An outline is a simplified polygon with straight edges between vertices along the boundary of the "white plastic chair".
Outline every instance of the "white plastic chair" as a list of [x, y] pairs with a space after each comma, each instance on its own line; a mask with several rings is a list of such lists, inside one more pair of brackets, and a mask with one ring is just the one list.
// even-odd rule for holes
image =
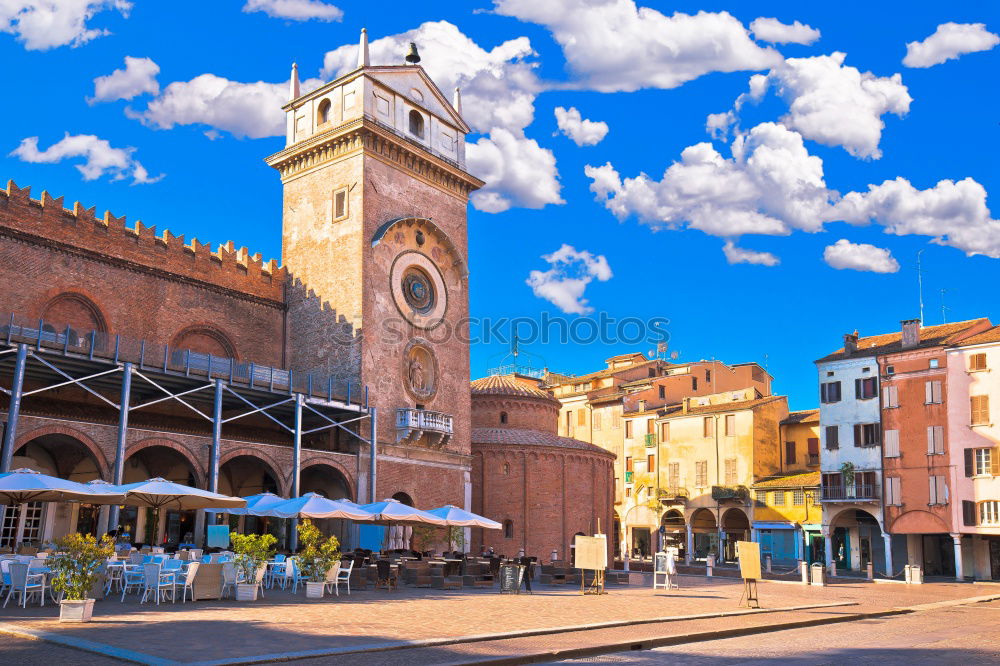
[[200, 562], [195, 561], [190, 563], [185, 571], [178, 572], [175, 579], [175, 593], [178, 586], [182, 588], [182, 603], [186, 602], [188, 591], [191, 595], [192, 601], [194, 601], [193, 590], [193, 583], [196, 577]]
[[16, 562], [17, 561], [6, 557], [5, 559], [0, 559], [0, 596], [2, 596], [7, 590], [11, 583], [9, 567], [12, 562]]
[[151, 591], [156, 597], [156, 604], [159, 605], [161, 598], [165, 598], [169, 591], [172, 603], [175, 601], [174, 594], [174, 575], [171, 573], [162, 572], [159, 564], [148, 563], [143, 566], [143, 593], [140, 603], [144, 603]]
[[350, 578], [354, 565], [354, 560], [350, 559], [345, 569], [342, 561], [335, 584], [335, 591], [339, 597], [339, 583], [345, 583], [347, 587], [347, 592], [349, 596], [351, 594], [350, 587]]
[[8, 593], [5, 599], [3, 607], [6, 607], [11, 597], [17, 595], [20, 599], [22, 607], [26, 609], [27, 599], [35, 594], [40, 594], [40, 605], [44, 606], [45, 591], [46, 589], [45, 578], [43, 574], [29, 574], [29, 568], [27, 564], [19, 563], [13, 563], [9, 565], [10, 583]]
[[339, 596], [339, 588], [338, 584], [339, 580], [339, 574], [342, 562], [338, 561], [327, 571], [324, 588], [324, 592], [329, 588], [333, 588], [337, 596]]
[[237, 572], [234, 563], [228, 562], [230, 563], [223, 563], [222, 569], [223, 577], [223, 583], [220, 597], [225, 599], [227, 588], [231, 590], [234, 598], [236, 597]]

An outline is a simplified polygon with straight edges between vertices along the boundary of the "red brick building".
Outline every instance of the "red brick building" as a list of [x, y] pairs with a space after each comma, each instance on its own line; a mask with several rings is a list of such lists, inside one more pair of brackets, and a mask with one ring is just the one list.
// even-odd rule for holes
[[[465, 171], [465, 125], [457, 98], [450, 102], [418, 65], [370, 67], [363, 40], [357, 69], [303, 95], [293, 72], [286, 147], [266, 161], [279, 172], [284, 192], [282, 266], [229, 243], [216, 248], [118, 217], [43, 194], [37, 199], [11, 182], [0, 194], [0, 375], [0, 412], [6, 425], [0, 468], [30, 467], [77, 480], [133, 481], [159, 476], [240, 496], [269, 490], [286, 496], [310, 491], [365, 501], [394, 495], [426, 509], [448, 503], [468, 507], [471, 501], [469, 367], [467, 336], [455, 335], [468, 315], [466, 206], [469, 194], [483, 183]], [[98, 532], [115, 516], [89, 507], [53, 505], [3, 510], [0, 544], [46, 539], [74, 529]], [[199, 514], [166, 511], [154, 527], [142, 511], [128, 510], [121, 522], [137, 541], [176, 541], [202, 534]]]
[[560, 558], [566, 558], [576, 534], [593, 535], [599, 531], [608, 534], [611, 530], [614, 486], [613, 468], [614, 454], [597, 446], [578, 440], [557, 435], [560, 402], [538, 387], [538, 380], [518, 375], [496, 375], [472, 381], [472, 447], [473, 511], [502, 523], [504, 530], [473, 530], [471, 547], [475, 551], [484, 545], [503, 555], [514, 556], [520, 551], [547, 561], [555, 550]]

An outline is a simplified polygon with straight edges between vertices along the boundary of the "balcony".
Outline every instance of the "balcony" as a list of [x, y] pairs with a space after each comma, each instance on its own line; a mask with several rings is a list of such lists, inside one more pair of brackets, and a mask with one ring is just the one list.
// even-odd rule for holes
[[433, 448], [443, 448], [449, 441], [453, 434], [453, 416], [444, 413], [426, 410], [410, 408], [398, 408], [396, 421], [397, 443], [413, 444], [426, 437], [426, 444]]
[[657, 498], [662, 504], [671, 504], [686, 503], [689, 497], [689, 493], [687, 489], [682, 487], [669, 487], [665, 488], [659, 488]]
[[632, 471], [626, 471], [625, 474], [625, 483], [631, 483], [633, 482], [634, 472]]
[[747, 502], [750, 496], [749, 489], [744, 486], [712, 486], [712, 499], [718, 501], [730, 500]]
[[853, 484], [855, 485], [825, 486], [821, 486], [821, 500], [825, 502], [848, 501], [860, 501], [867, 502], [878, 501], [879, 497], [878, 489], [876, 485], [866, 484]]
[[656, 447], [657, 443], [657, 438], [655, 433], [649, 433], [644, 435], [644, 446], [648, 448]]

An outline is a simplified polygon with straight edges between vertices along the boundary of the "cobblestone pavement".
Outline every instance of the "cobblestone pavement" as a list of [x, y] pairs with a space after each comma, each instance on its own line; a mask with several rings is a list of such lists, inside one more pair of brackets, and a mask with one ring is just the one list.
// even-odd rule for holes
[[[0, 623], [68, 636], [181, 662], [242, 658], [260, 655], [467, 636], [532, 629], [566, 627], [601, 622], [670, 617], [738, 610], [741, 581], [693, 578], [681, 578], [681, 589], [667, 593], [646, 588], [618, 587], [603, 596], [581, 596], [578, 589], [555, 586], [542, 588], [533, 595], [501, 595], [489, 590], [442, 591], [407, 588], [392, 592], [370, 590], [314, 601], [280, 590], [267, 590], [267, 598], [253, 603], [208, 601], [140, 606], [133, 598], [122, 604], [113, 599], [97, 603], [93, 622], [87, 625], [58, 624], [55, 606], [0, 609]], [[760, 584], [760, 599], [765, 608], [844, 602], [855, 606], [683, 621], [603, 630], [607, 636], [628, 634], [638, 640], [651, 636], [710, 630], [719, 627], [758, 626], [763, 624], [874, 611], [944, 600], [1000, 593], [1000, 586], [945, 584], [917, 586], [860, 583], [832, 585], [824, 588], [765, 582]], [[514, 645], [499, 640], [433, 648], [434, 661], [515, 654], [532, 641], [512, 638], [523, 642]], [[394, 654], [387, 652], [348, 658], [353, 663], [413, 663], [413, 649]], [[530, 639], [537, 644], [574, 645], [580, 634], [564, 633]], [[8, 663], [5, 655], [8, 636], [0, 634], [0, 663]], [[599, 632], [588, 632], [593, 640], [605, 639]]]
[[946, 608], [906, 615], [864, 620], [837, 625], [803, 628], [759, 635], [660, 648], [641, 652], [620, 653], [560, 663], [632, 663], [644, 665], [670, 664], [674, 666], [713, 666], [771, 664], [780, 660], [782, 666], [844, 664], [883, 666], [914, 666], [948, 664], [976, 665], [1000, 663], [1000, 602]]

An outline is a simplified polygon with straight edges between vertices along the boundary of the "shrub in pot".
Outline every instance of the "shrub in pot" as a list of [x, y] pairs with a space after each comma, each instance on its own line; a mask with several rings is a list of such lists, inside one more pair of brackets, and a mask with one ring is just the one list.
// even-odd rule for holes
[[277, 543], [276, 536], [269, 534], [231, 534], [231, 541], [232, 549], [235, 555], [235, 565], [244, 582], [236, 584], [237, 592], [237, 600], [250, 601], [255, 600], [258, 592], [257, 573], [275, 553], [273, 546]]
[[91, 620], [94, 600], [90, 595], [92, 588], [101, 578], [101, 568], [108, 559], [114, 555], [114, 540], [106, 534], [99, 542], [94, 536], [89, 534], [72, 533], [57, 541], [59, 553], [47, 559], [47, 564], [53, 573], [51, 581], [52, 588], [60, 595], [60, 621], [73, 622], [86, 622]]
[[324, 540], [320, 531], [309, 519], [305, 519], [297, 526], [299, 543], [301, 547], [297, 560], [299, 569], [306, 580], [306, 597], [311, 598], [322, 598], [325, 586], [327, 572], [340, 558], [339, 541], [335, 536], [331, 536]]

